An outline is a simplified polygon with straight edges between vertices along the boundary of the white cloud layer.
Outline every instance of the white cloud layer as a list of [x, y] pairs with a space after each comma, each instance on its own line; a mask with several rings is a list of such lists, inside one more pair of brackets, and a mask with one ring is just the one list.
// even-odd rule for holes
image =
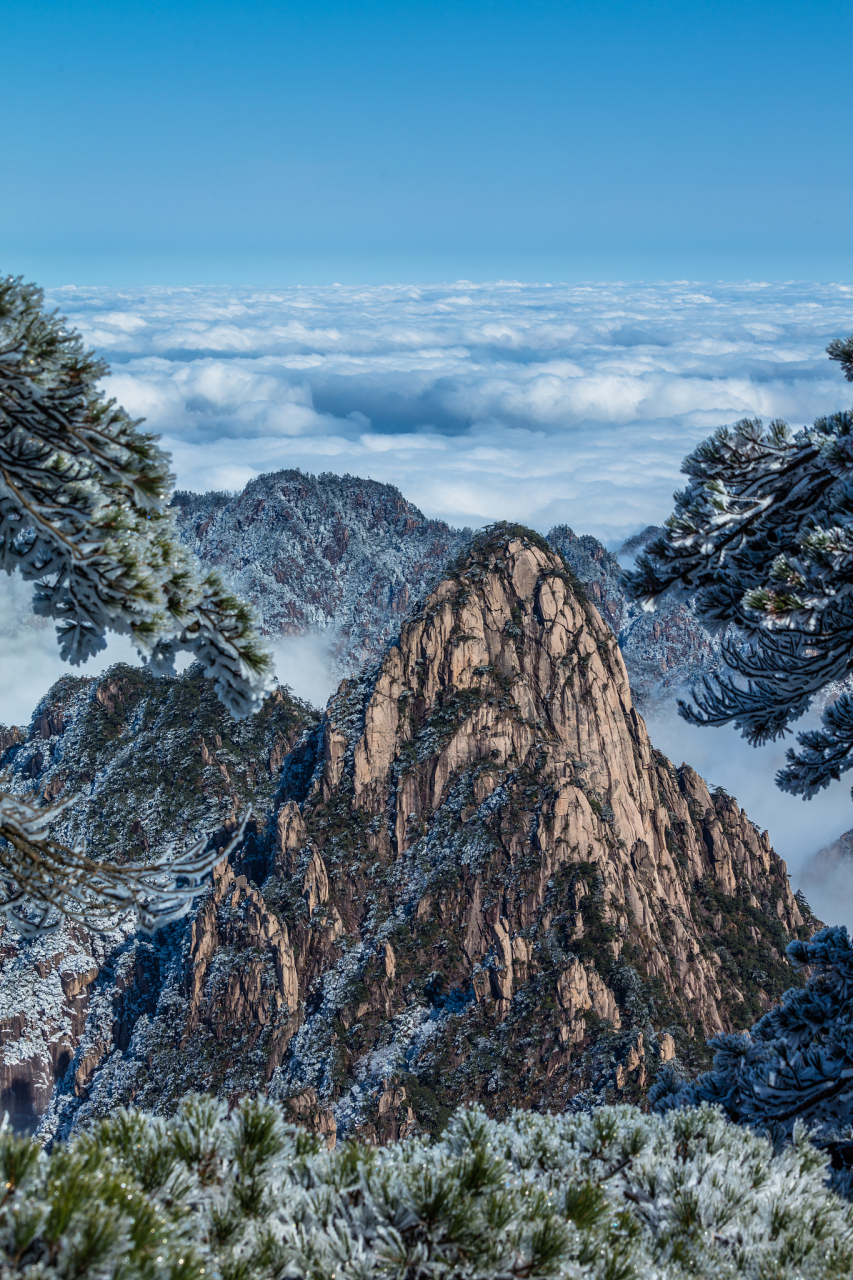
[[[853, 286], [783, 284], [551, 286], [461, 283], [443, 287], [225, 289], [57, 289], [49, 298], [112, 364], [109, 392], [165, 439], [181, 487], [239, 489], [257, 473], [287, 467], [358, 474], [395, 484], [429, 515], [460, 524], [515, 518], [545, 531], [560, 520], [612, 543], [669, 513], [683, 455], [717, 426], [747, 415], [785, 418], [795, 426], [849, 405], [853, 393], [823, 352], [829, 339], [853, 331]], [[785, 748], [754, 752], [731, 730], [694, 730], [672, 715], [649, 724], [653, 740], [678, 763], [683, 759], [732, 792], [789, 861], [794, 879], [810, 854], [853, 824], [848, 782], [836, 784], [810, 804], [780, 794], [772, 782]], [[63, 670], [50, 627], [20, 621], [26, 587], [5, 589], [0, 578], [4, 680], [0, 693], [0, 722], [25, 722], [34, 704]], [[279, 675], [316, 703], [331, 691], [324, 637], [282, 641], [276, 653]], [[828, 920], [853, 919], [853, 900], [809, 885], [815, 908]], [[132, 653], [126, 642], [114, 640], [103, 661], [82, 669], [88, 674]]]
[[198, 288], [127, 290], [69, 288], [54, 290], [50, 298], [112, 363], [109, 392], [157, 431], [172, 450], [179, 486], [235, 489], [260, 472], [291, 466], [357, 474], [396, 484], [428, 514], [463, 524], [511, 517], [544, 529], [561, 520], [611, 541], [668, 514], [682, 456], [717, 425], [748, 415], [783, 417], [796, 425], [849, 404], [850, 389], [823, 353], [828, 339], [853, 329], [853, 286], [788, 284], [546, 286], [460, 283], [442, 287], [296, 288], [263, 291]]
[[96, 675], [118, 661], [140, 664], [136, 651], [126, 637], [110, 634], [105, 650], [83, 667], [73, 667], [60, 658], [54, 621], [35, 616], [31, 607], [33, 585], [19, 578], [0, 573], [0, 658], [2, 662], [2, 679], [0, 683], [0, 724], [24, 726], [28, 724], [36, 705], [54, 682], [64, 675]]

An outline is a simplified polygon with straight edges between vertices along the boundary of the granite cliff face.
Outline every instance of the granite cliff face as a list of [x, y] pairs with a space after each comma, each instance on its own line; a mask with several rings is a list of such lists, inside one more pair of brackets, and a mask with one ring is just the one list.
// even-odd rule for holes
[[[257, 829], [236, 866], [220, 865], [213, 889], [190, 920], [148, 940], [115, 938], [104, 960], [80, 970], [85, 1000], [67, 1032], [43, 1126], [45, 1134], [65, 1132], [86, 1117], [128, 1100], [166, 1111], [190, 1087], [233, 1096], [262, 1087], [333, 1141], [337, 1132], [386, 1141], [417, 1129], [435, 1131], [459, 1100], [480, 1098], [499, 1114], [516, 1105], [560, 1108], [606, 1097], [638, 1097], [662, 1062], [676, 1056], [689, 1068], [701, 1061], [704, 1035], [749, 1023], [796, 979], [783, 956], [788, 937], [811, 930], [788, 884], [784, 865], [730, 797], [710, 792], [689, 766], [677, 770], [653, 748], [632, 702], [624, 664], [613, 634], [549, 545], [525, 529], [497, 527], [479, 536], [403, 625], [399, 638], [370, 669], [343, 683], [319, 724], [290, 710], [291, 749], [255, 795]], [[246, 730], [243, 776], [259, 776], [271, 729]], [[200, 742], [196, 767], [203, 787], [214, 784], [222, 761], [204, 765]], [[14, 767], [24, 773], [28, 756], [18, 745]], [[121, 720], [132, 740], [134, 717]]]
[[[650, 709], [662, 703], [673, 705], [676, 697], [685, 694], [703, 675], [712, 674], [722, 666], [721, 645], [723, 635], [712, 635], [698, 619], [692, 605], [664, 598], [652, 613], [646, 612], [636, 603], [626, 597], [622, 585], [622, 570], [618, 559], [591, 535], [578, 536], [567, 526], [556, 526], [548, 534], [548, 543], [561, 553], [616, 636], [630, 677], [633, 696], [639, 706]], [[651, 526], [623, 546], [626, 555], [635, 555], [659, 530]]]

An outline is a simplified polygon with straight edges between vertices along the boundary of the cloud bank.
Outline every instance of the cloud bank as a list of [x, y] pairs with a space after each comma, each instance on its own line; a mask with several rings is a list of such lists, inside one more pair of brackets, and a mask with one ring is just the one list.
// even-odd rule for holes
[[2, 680], [0, 684], [0, 724], [27, 726], [37, 703], [54, 683], [63, 675], [96, 675], [118, 661], [140, 665], [138, 656], [127, 637], [108, 634], [106, 649], [83, 666], [73, 667], [61, 659], [56, 636], [56, 626], [53, 621], [33, 614], [31, 604], [34, 586], [21, 578], [0, 573], [0, 654], [2, 658]]
[[847, 405], [851, 390], [823, 353], [828, 340], [853, 328], [853, 287], [790, 284], [554, 286], [462, 283], [440, 287], [300, 288], [261, 291], [188, 288], [130, 290], [62, 288], [49, 297], [113, 365], [108, 391], [165, 438], [181, 487], [238, 489], [258, 473], [288, 466], [357, 474], [396, 484], [428, 514], [461, 525], [511, 517], [544, 529], [562, 520], [611, 542], [668, 514], [683, 455], [716, 426], [750, 414], [802, 423]]

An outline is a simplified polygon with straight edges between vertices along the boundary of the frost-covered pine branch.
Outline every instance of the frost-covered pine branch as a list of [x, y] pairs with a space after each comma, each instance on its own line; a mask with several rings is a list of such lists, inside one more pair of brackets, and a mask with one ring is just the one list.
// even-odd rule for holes
[[850, 1153], [838, 1162], [843, 1171], [835, 1176], [838, 1187], [848, 1196], [853, 1195], [853, 1009], [853, 949], [845, 926], [824, 928], [807, 942], [793, 941], [786, 951], [795, 964], [808, 966], [810, 975], [805, 987], [788, 990], [780, 1002], [757, 1022], [749, 1032], [721, 1035], [708, 1042], [715, 1050], [714, 1069], [689, 1082], [680, 1081], [672, 1071], [664, 1072], [648, 1094], [653, 1107], [662, 1111], [711, 1103], [721, 1106], [732, 1120], [766, 1133], [777, 1142], [790, 1138], [798, 1124], [805, 1124], [823, 1145]]
[[[57, 314], [45, 312], [42, 291], [18, 278], [0, 279], [0, 566], [35, 582], [34, 609], [56, 620], [61, 653], [76, 665], [103, 649], [107, 630], [128, 635], [145, 661], [159, 674], [174, 673], [174, 654], [184, 649], [201, 661], [224, 706], [238, 719], [258, 710], [273, 684], [273, 661], [249, 607], [234, 596], [215, 572], [205, 571], [178, 539], [169, 502], [174, 479], [156, 437], [146, 432], [97, 387], [107, 370]], [[50, 919], [59, 910], [93, 919], [101, 919], [105, 904], [122, 902], [139, 911], [144, 892], [139, 870], [106, 866], [51, 841], [32, 814], [24, 820], [20, 801], [3, 795], [0, 858], [8, 912], [27, 895], [36, 915], [25, 911], [20, 919]], [[175, 916], [182, 900], [191, 900], [203, 858], [196, 847], [176, 874], [189, 882], [181, 889], [173, 875], [159, 908], [145, 907], [148, 924]], [[161, 866], [146, 869], [148, 893], [166, 871]]]
[[200, 1276], [260, 1280], [405, 1280], [684, 1280], [697, 1276], [728, 1280], [838, 1280], [853, 1268], [853, 1209], [824, 1185], [825, 1157], [803, 1138], [775, 1153], [769, 1141], [734, 1125], [711, 1106], [651, 1117], [630, 1106], [604, 1107], [588, 1115], [513, 1114], [506, 1122], [491, 1121], [480, 1108], [461, 1109], [434, 1143], [411, 1138], [380, 1150], [353, 1142], [327, 1153], [316, 1136], [287, 1125], [275, 1104], [247, 1097], [228, 1117], [224, 1103], [190, 1095], [169, 1120], [119, 1109], [67, 1144], [57, 1144], [47, 1156], [28, 1140], [0, 1132], [0, 1251], [3, 1279], [81, 1276], [170, 1280]]
[[827, 351], [831, 358], [840, 362], [847, 381], [853, 381], [853, 335], [843, 339], [833, 340], [828, 346]]
[[92, 860], [82, 845], [70, 847], [57, 841], [49, 834], [50, 823], [74, 802], [74, 798], [39, 808], [26, 799], [0, 790], [0, 913], [26, 937], [53, 931], [67, 918], [97, 931], [110, 932], [132, 911], [139, 928], [148, 933], [185, 916], [199, 893], [203, 892], [211, 869], [230, 855], [241, 843], [251, 811], [247, 810], [226, 846], [208, 849], [208, 836], [202, 837], [181, 855], [171, 855], [139, 867]]
[[[714, 631], [734, 623], [743, 636], [739, 643], [728, 637], [721, 646], [727, 672], [703, 680], [692, 707], [680, 703], [683, 716], [695, 724], [734, 723], [754, 746], [781, 737], [823, 690], [853, 674], [853, 411], [818, 418], [812, 427], [792, 432], [785, 422], [747, 419], [719, 430], [687, 457], [682, 466], [690, 481], [675, 497], [675, 512], [625, 580], [628, 592], [650, 609], [662, 593], [693, 600], [700, 619]], [[788, 766], [776, 777], [779, 787], [808, 798], [853, 766], [853, 696], [844, 692], [824, 715], [822, 730], [800, 735], [801, 752], [788, 751]], [[828, 351], [853, 381], [853, 337], [833, 343]]]
[[0, 564], [9, 573], [17, 571], [37, 583], [34, 606], [38, 613], [57, 619], [62, 656], [76, 665], [104, 648], [106, 630], [128, 635], [144, 658], [159, 672], [173, 671], [174, 653], [185, 649], [202, 662], [227, 710], [239, 718], [258, 709], [272, 683], [272, 657], [257, 632], [251, 610], [231, 594], [217, 573], [205, 572], [177, 537], [169, 501], [173, 484], [168, 458], [153, 435], [146, 433], [97, 388], [107, 370], [55, 313], [44, 312], [42, 291], [11, 277], [0, 281]]

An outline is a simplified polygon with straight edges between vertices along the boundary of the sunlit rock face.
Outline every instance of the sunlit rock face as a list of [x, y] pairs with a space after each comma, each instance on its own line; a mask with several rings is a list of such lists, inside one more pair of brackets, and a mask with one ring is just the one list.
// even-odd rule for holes
[[[254, 831], [232, 866], [222, 863], [192, 917], [146, 940], [126, 931], [98, 940], [79, 931], [30, 945], [6, 933], [0, 1003], [3, 1087], [24, 1099], [19, 1122], [40, 1120], [44, 1136], [67, 1133], [87, 1117], [128, 1101], [168, 1112], [189, 1088], [233, 1098], [251, 1089], [265, 1090], [328, 1140], [357, 1133], [376, 1142], [440, 1128], [451, 1106], [477, 1097], [501, 1115], [514, 1106], [561, 1108], [642, 1095], [662, 1063], [677, 1055], [688, 1070], [702, 1064], [705, 1035], [749, 1023], [797, 977], [783, 959], [786, 941], [812, 928], [791, 893], [783, 863], [727, 794], [712, 794], [688, 765], [676, 769], [652, 747], [635, 708], [617, 641], [558, 554], [531, 531], [505, 526], [481, 534], [404, 621], [398, 638], [370, 668], [343, 682], [321, 718], [280, 691], [259, 716], [239, 726], [227, 721], [197, 671], [167, 682], [118, 667], [101, 681], [61, 685], [38, 707], [28, 739], [6, 749], [18, 786], [82, 791], [64, 831], [85, 832], [112, 857], [143, 860], [207, 827], [224, 835], [245, 803], [254, 804]], [[155, 803], [150, 798], [150, 769], [160, 778]]]
[[[686, 691], [704, 675], [718, 670], [722, 665], [722, 643], [725, 635], [712, 635], [699, 620], [692, 604], [663, 598], [651, 613], [625, 596], [619, 560], [594, 537], [576, 534], [567, 525], [553, 527], [548, 535], [548, 543], [561, 554], [618, 639], [636, 704], [647, 711], [675, 703], [676, 696]], [[650, 527], [624, 545], [623, 550], [629, 558], [640, 551], [659, 529]]]

